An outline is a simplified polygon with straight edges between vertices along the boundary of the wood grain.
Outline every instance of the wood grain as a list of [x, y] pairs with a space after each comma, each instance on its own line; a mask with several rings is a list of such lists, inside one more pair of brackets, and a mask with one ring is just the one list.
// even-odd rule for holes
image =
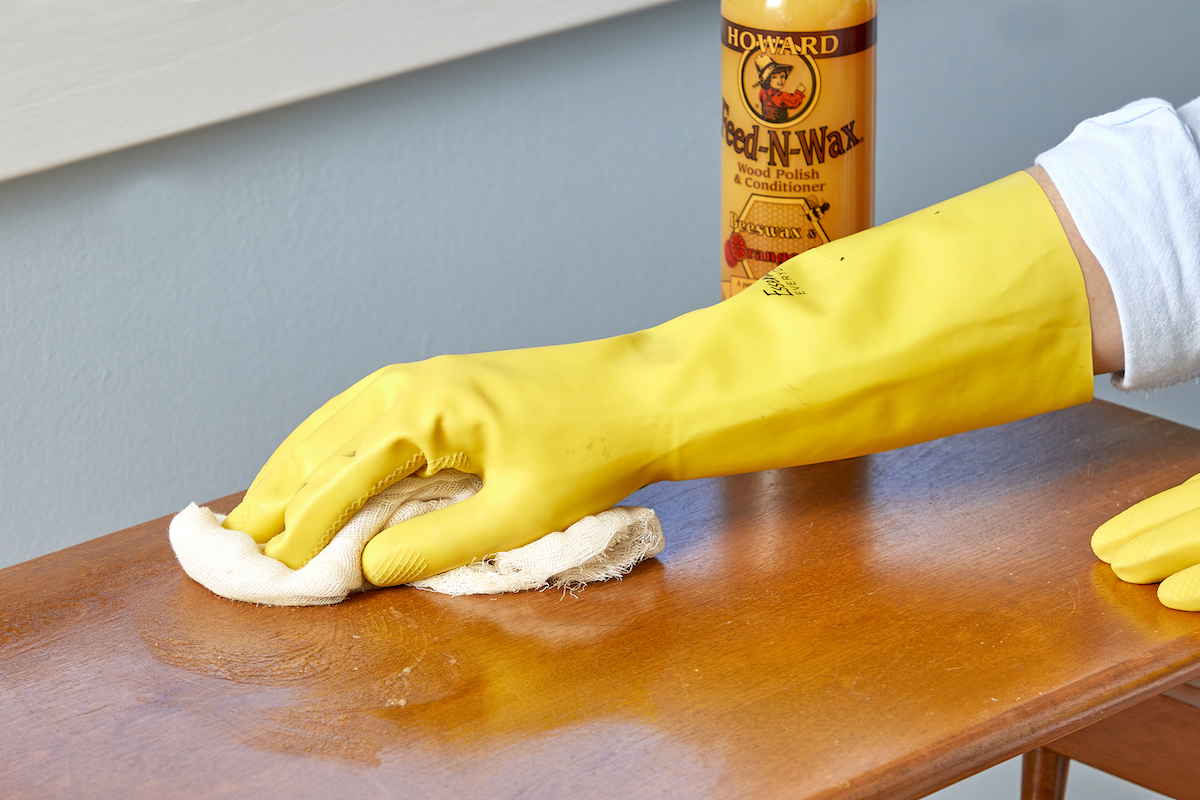
[[668, 550], [621, 581], [593, 586], [574, 596], [553, 592], [455, 599], [402, 588], [360, 594], [335, 607], [283, 609], [236, 604], [212, 595], [182, 575], [168, 549], [165, 518], [0, 571], [0, 787], [14, 797], [375, 796], [475, 797], [914, 798], [1050, 741], [1200, 675], [1200, 616], [1164, 609], [1151, 588], [1123, 584], [1089, 552], [1090, 531], [1115, 511], [1200, 472], [1200, 432], [1099, 402], [1034, 419], [880, 455], [799, 469], [650, 487], [634, 498], [657, 509], [667, 530]]

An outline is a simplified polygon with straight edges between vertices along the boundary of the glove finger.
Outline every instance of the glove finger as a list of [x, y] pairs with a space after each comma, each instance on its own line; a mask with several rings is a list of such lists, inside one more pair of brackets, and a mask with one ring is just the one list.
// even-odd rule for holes
[[1200, 611], [1200, 566], [1193, 566], [1168, 577], [1160, 585], [1158, 591], [1158, 597], [1161, 603], [1170, 608], [1186, 611]]
[[366, 546], [362, 555], [363, 575], [376, 586], [392, 586], [431, 576], [527, 544], [556, 529], [552, 523], [538, 518], [532, 511], [537, 504], [527, 504], [528, 511], [515, 507], [511, 494], [485, 484], [484, 488], [471, 498], [381, 531]]
[[298, 570], [320, 552], [353, 515], [372, 497], [427, 463], [426, 454], [408, 437], [396, 431], [381, 438], [369, 430], [354, 437], [334, 454], [315, 468], [286, 504], [284, 530], [267, 542], [264, 553]]
[[365, 378], [324, 405], [296, 429], [273, 454], [249, 488], [245, 497], [224, 522], [224, 527], [245, 532], [261, 544], [285, 531], [285, 515], [297, 492], [308, 483], [319, 468], [338, 453], [358, 449], [350, 443], [386, 412], [400, 392], [394, 381], [382, 386], [377, 380], [385, 368]]
[[1111, 562], [1114, 572], [1123, 580], [1133, 583], [1150, 583], [1158, 581], [1200, 563], [1200, 507], [1196, 507], [1165, 522], [1134, 538], [1119, 549]]
[[1094, 553], [1103, 561], [1111, 563], [1119, 550], [1136, 537], [1192, 509], [1200, 508], [1200, 474], [1182, 484], [1155, 495], [1132, 506], [1103, 524], [1095, 531], [1091, 542]]

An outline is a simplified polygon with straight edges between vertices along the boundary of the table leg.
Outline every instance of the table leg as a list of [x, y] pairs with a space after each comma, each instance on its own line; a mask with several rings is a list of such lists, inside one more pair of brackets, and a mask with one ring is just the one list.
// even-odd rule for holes
[[1022, 800], [1062, 800], [1065, 796], [1068, 768], [1071, 760], [1067, 757], [1041, 747], [1023, 755], [1022, 782]]

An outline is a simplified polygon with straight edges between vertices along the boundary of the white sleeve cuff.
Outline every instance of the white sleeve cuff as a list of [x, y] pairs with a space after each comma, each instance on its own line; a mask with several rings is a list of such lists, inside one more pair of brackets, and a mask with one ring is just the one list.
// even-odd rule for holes
[[1060, 193], [1086, 244], [1098, 259], [1112, 285], [1124, 338], [1125, 370], [1112, 376], [1115, 387], [1126, 391], [1158, 388], [1200, 377], [1200, 149], [1200, 98], [1177, 110], [1161, 99], [1144, 99], [1107, 114], [1081, 122], [1061, 144], [1037, 157]]

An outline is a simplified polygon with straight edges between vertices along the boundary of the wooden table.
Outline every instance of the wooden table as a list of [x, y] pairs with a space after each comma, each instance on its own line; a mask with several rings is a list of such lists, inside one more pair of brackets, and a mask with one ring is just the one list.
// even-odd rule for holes
[[360, 594], [333, 608], [279, 609], [231, 603], [186, 579], [172, 558], [163, 518], [0, 571], [0, 793], [7, 797], [384, 797], [611, 798], [918, 797], [1200, 676], [1200, 616], [1161, 608], [1152, 588], [1122, 584], [1088, 550], [1089, 533], [1114, 511], [1200, 472], [1200, 432], [1097, 401], [1040, 418], [867, 458], [717, 480], [649, 487], [637, 499], [658, 509], [668, 535], [668, 550], [621, 581], [589, 587], [576, 597], [557, 592], [456, 599], [403, 588]]

